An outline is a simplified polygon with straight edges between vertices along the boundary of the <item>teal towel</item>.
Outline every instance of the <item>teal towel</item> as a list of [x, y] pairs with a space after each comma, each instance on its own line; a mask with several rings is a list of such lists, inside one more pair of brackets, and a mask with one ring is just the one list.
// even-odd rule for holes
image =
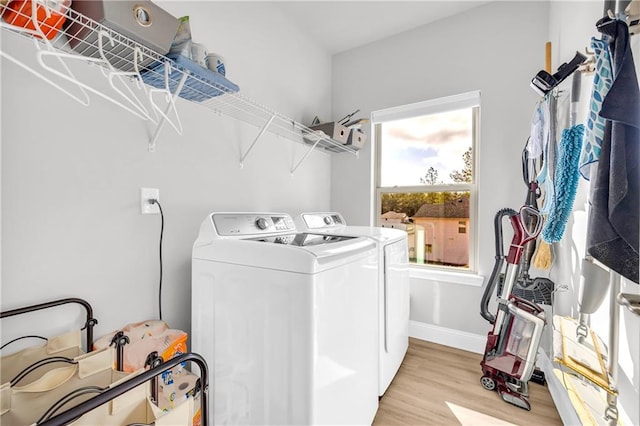
[[552, 202], [549, 213], [541, 234], [544, 241], [548, 243], [554, 243], [561, 240], [565, 231], [567, 221], [573, 209], [579, 177], [578, 164], [581, 150], [584, 131], [584, 126], [580, 124], [567, 129], [563, 130], [556, 167]]

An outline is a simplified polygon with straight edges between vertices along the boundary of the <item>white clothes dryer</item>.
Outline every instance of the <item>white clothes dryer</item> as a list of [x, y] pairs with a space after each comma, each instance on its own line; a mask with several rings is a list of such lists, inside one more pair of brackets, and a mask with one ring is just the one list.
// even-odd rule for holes
[[316, 212], [314, 213], [303, 213], [296, 219], [299, 229], [303, 229], [309, 232], [320, 232], [333, 235], [366, 237], [376, 242], [378, 252], [379, 330], [379, 374], [378, 393], [382, 396], [395, 376], [403, 360], [408, 348], [408, 332], [410, 308], [410, 282], [408, 264], [408, 242], [407, 233], [401, 230], [378, 227], [358, 226], [347, 226], [342, 214], [335, 212]]
[[206, 359], [212, 372], [209, 399], [214, 424], [253, 425], [372, 424], [378, 406], [377, 381], [377, 329], [376, 246], [370, 239], [297, 232], [291, 215], [276, 213], [212, 213], [204, 220], [193, 248], [192, 269], [192, 349]]

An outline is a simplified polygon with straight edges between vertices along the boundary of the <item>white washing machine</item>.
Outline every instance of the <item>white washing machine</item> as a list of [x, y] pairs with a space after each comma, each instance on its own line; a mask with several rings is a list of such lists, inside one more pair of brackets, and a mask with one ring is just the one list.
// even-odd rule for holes
[[376, 242], [378, 253], [379, 331], [379, 374], [378, 393], [382, 396], [395, 376], [400, 366], [408, 348], [408, 339], [410, 284], [408, 264], [408, 241], [406, 232], [398, 229], [362, 226], [347, 226], [343, 216], [339, 213], [333, 212], [323, 213], [303, 213], [297, 218], [298, 228], [313, 232], [320, 232], [333, 235], [366, 237]]
[[377, 378], [377, 252], [374, 242], [365, 238], [297, 232], [292, 218], [288, 214], [260, 213], [212, 213], [204, 220], [193, 248], [192, 271], [192, 350], [207, 359], [211, 373], [210, 404], [215, 424], [254, 425], [371, 424], [378, 407]]

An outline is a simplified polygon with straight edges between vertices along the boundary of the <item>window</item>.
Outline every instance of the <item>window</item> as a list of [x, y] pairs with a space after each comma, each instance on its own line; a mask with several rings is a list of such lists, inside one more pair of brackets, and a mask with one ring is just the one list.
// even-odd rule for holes
[[462, 234], [466, 233], [466, 231], [467, 221], [459, 221], [458, 224], [458, 233]]
[[479, 131], [479, 119], [480, 97], [479, 92], [473, 92], [372, 112], [376, 146], [376, 168], [375, 172], [376, 192], [376, 215], [379, 225], [405, 229], [409, 235], [409, 254], [411, 263], [433, 267], [475, 271], [476, 188], [475, 155]]

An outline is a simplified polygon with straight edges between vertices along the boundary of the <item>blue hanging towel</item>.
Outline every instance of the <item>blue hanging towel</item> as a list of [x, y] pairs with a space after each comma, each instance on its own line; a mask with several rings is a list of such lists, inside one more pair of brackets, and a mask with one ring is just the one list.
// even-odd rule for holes
[[577, 189], [579, 177], [578, 166], [584, 132], [584, 126], [581, 124], [563, 130], [559, 150], [555, 173], [553, 189], [553, 196], [548, 216], [541, 234], [544, 241], [548, 243], [555, 243], [561, 240], [565, 230], [567, 221], [572, 211]]
[[583, 146], [580, 161], [579, 169], [582, 176], [585, 180], [590, 180], [591, 165], [599, 160], [605, 126], [605, 119], [599, 115], [600, 111], [602, 107], [602, 103], [611, 87], [613, 79], [613, 74], [610, 54], [608, 44], [603, 40], [593, 37], [591, 43], [594, 53], [596, 61], [595, 71], [587, 121]]

